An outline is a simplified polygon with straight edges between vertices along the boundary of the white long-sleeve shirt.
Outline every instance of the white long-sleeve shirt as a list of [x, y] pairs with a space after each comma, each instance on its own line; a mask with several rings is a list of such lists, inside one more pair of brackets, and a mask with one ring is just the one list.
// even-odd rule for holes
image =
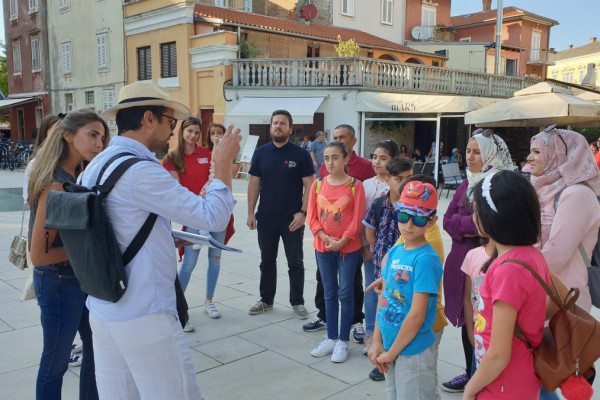
[[[229, 188], [221, 180], [215, 180], [208, 189], [205, 199], [194, 194], [178, 183], [143, 144], [133, 139], [119, 136], [113, 139], [108, 147], [90, 163], [80, 178], [82, 184], [90, 188], [95, 185], [99, 172], [109, 159], [120, 153], [127, 152], [150, 161], [138, 162], [129, 168], [117, 182], [104, 203], [105, 208], [122, 253], [127, 248], [150, 213], [156, 213], [158, 218], [146, 242], [131, 262], [126, 266], [127, 284], [126, 292], [118, 302], [113, 303], [89, 296], [86, 304], [90, 311], [104, 321], [127, 321], [158, 312], [177, 314], [174, 284], [177, 269], [176, 252], [171, 232], [171, 221], [197, 229], [215, 232], [223, 231], [227, 225], [236, 203]], [[126, 156], [114, 161], [103, 174], [102, 183], [119, 164], [130, 157]]]

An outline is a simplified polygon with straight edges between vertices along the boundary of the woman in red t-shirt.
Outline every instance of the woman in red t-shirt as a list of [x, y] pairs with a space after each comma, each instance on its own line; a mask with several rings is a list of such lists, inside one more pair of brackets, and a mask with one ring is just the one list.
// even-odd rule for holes
[[[192, 117], [183, 122], [178, 134], [177, 145], [165, 158], [163, 165], [180, 184], [198, 196], [209, 179], [211, 160], [211, 149], [196, 145], [201, 136], [201, 119]], [[221, 316], [212, 301], [220, 267], [220, 250], [209, 248], [208, 259], [206, 298], [204, 310], [211, 318], [217, 318]], [[178, 275], [182, 287], [185, 291], [197, 262], [200, 248], [195, 246], [185, 246], [183, 260]], [[214, 238], [222, 242], [225, 236], [225, 231], [216, 233], [210, 233]], [[189, 321], [183, 331], [190, 332], [195, 329]], [[189, 227], [185, 227], [186, 232], [198, 234], [200, 231]], [[212, 133], [215, 124], [208, 129]], [[226, 129], [222, 125], [222, 135]]]

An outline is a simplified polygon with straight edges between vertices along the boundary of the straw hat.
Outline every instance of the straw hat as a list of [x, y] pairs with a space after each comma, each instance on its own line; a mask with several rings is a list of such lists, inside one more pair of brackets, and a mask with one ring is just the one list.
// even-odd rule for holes
[[190, 116], [191, 112], [188, 107], [178, 102], [170, 100], [168, 92], [162, 87], [149, 80], [147, 81], [137, 81], [121, 88], [119, 94], [118, 104], [108, 109], [101, 114], [102, 117], [109, 120], [115, 120], [118, 110], [140, 106], [163, 106], [175, 110], [174, 118], [179, 119], [184, 119]]

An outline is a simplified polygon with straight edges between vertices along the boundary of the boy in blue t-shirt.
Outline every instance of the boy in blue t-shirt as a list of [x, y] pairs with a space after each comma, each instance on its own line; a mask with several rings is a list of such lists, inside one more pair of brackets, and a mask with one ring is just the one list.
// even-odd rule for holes
[[400, 231], [404, 239], [404, 243], [394, 246], [384, 258], [382, 262], [383, 268], [384, 289], [379, 301], [376, 325], [371, 348], [368, 354], [371, 361], [385, 376], [388, 399], [439, 399], [437, 388], [437, 360], [434, 347], [436, 339], [432, 329], [436, 314], [438, 290], [443, 272], [441, 260], [431, 245], [426, 242], [425, 231], [436, 222], [437, 192], [431, 184], [414, 181], [405, 186], [395, 207]]

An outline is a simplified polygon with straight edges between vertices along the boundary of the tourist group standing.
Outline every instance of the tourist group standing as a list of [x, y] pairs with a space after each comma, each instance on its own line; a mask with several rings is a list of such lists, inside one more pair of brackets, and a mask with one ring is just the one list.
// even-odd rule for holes
[[[477, 130], [466, 146], [467, 179], [459, 186], [443, 218], [443, 227], [453, 241], [446, 261], [438, 219], [438, 195], [433, 177], [413, 174], [413, 161], [406, 147], [388, 139], [375, 145], [372, 162], [355, 153], [356, 133], [352, 125], [338, 125], [327, 144], [322, 132], [301, 147], [292, 143], [293, 117], [286, 109], [272, 112], [269, 143], [255, 150], [249, 172], [247, 227], [256, 231], [260, 256], [259, 300], [247, 311], [254, 316], [274, 309], [277, 284], [277, 258], [280, 240], [286, 254], [289, 283], [289, 303], [296, 318], [308, 319], [304, 296], [305, 271], [303, 245], [305, 225], [312, 232], [317, 268], [315, 305], [319, 312], [301, 328], [308, 332], [326, 330], [326, 336], [309, 353], [341, 364], [350, 356], [349, 339], [362, 344], [362, 351], [375, 368], [368, 373], [372, 380], [386, 380], [387, 399], [438, 399], [437, 364], [440, 341], [447, 321], [461, 330], [466, 372], [440, 386], [444, 391], [463, 392], [463, 399], [517, 398], [521, 399], [558, 398], [542, 389], [533, 366], [533, 353], [512, 334], [517, 322], [534, 346], [540, 343], [546, 317], [546, 292], [522, 265], [527, 264], [546, 282], [581, 290], [577, 304], [586, 311], [591, 308], [586, 269], [600, 226], [600, 171], [585, 139], [575, 132], [550, 128], [532, 138], [530, 151], [531, 181], [514, 171], [506, 142], [491, 130]], [[42, 131], [48, 135], [28, 169], [23, 193], [31, 209], [29, 245], [35, 291], [42, 321], [43, 349], [36, 385], [37, 399], [58, 399], [77, 330], [83, 343], [83, 361], [80, 374], [80, 399], [201, 399], [192, 354], [184, 333], [195, 330], [191, 321], [182, 327], [177, 307], [176, 286], [186, 290], [199, 257], [200, 248], [172, 238], [171, 222], [183, 224], [185, 232], [208, 235], [223, 243], [234, 233], [232, 212], [236, 203], [231, 192], [231, 164], [240, 149], [240, 131], [214, 123], [208, 127], [208, 147], [201, 147], [202, 122], [155, 83], [144, 81], [125, 86], [119, 93], [119, 103], [102, 114], [103, 118], [116, 120], [119, 135], [109, 142], [106, 122], [92, 111], [78, 110], [44, 122]], [[125, 171], [103, 203], [121, 251], [137, 238], [143, 222], [153, 215], [150, 233], [126, 268], [128, 286], [123, 296], [114, 303], [83, 293], [57, 230], [44, 228], [48, 191], [63, 190], [63, 183], [78, 183], [92, 190], [129, 158], [142, 159]], [[213, 300], [219, 275], [221, 251], [208, 249], [204, 311], [211, 319], [222, 316]], [[164, 149], [180, 120], [176, 144], [161, 165], [153, 153]], [[182, 263], [178, 274], [174, 248], [181, 247]], [[461, 162], [460, 149], [454, 148], [455, 162]], [[432, 148], [429, 155], [445, 150]]]

